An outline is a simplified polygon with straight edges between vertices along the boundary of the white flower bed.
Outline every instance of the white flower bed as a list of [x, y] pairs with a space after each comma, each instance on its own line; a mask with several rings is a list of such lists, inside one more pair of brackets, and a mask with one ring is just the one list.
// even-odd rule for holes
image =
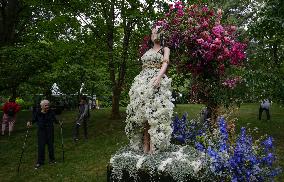
[[181, 181], [186, 181], [189, 179], [198, 180], [202, 181], [210, 178], [210, 172], [207, 164], [206, 163], [206, 155], [189, 146], [170, 145], [167, 151], [161, 152], [157, 154], [150, 155], [144, 154], [135, 150], [129, 147], [126, 147], [120, 150], [111, 158], [110, 163], [112, 170], [111, 172], [112, 178], [118, 181], [122, 180], [123, 175], [123, 171], [127, 171], [131, 177], [137, 180], [137, 175], [140, 169], [150, 174], [150, 176], [154, 176], [158, 174], [165, 174], [170, 176], [176, 181], [183, 182]]

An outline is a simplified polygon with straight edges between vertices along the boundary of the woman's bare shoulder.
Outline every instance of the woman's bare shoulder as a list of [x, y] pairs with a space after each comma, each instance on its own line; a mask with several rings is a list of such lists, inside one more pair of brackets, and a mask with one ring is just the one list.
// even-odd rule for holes
[[170, 51], [169, 47], [164, 47], [164, 51]]

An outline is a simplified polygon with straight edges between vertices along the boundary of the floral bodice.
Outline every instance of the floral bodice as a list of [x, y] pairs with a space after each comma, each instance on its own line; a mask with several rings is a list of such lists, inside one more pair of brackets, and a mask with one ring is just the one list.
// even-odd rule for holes
[[157, 52], [156, 52], [152, 49], [150, 49], [141, 57], [142, 63], [143, 64], [142, 67], [148, 67], [150, 65], [160, 66], [163, 60], [163, 55], [161, 53]]

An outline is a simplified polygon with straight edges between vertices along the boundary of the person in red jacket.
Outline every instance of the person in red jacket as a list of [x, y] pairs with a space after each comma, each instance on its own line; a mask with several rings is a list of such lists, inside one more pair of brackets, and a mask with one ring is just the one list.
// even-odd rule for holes
[[8, 125], [9, 131], [9, 137], [12, 131], [13, 131], [14, 125], [16, 121], [16, 113], [20, 111], [20, 106], [14, 101], [16, 100], [12, 98], [8, 100], [10, 101], [8, 102], [6, 102], [3, 107], [3, 112], [2, 127], [2, 135], [4, 135], [6, 127], [6, 125]]

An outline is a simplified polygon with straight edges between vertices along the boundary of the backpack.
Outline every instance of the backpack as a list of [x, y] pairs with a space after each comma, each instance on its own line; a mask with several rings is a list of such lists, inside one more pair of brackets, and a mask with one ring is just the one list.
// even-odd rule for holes
[[13, 117], [15, 114], [14, 108], [12, 107], [10, 107], [7, 111], [8, 116]]

